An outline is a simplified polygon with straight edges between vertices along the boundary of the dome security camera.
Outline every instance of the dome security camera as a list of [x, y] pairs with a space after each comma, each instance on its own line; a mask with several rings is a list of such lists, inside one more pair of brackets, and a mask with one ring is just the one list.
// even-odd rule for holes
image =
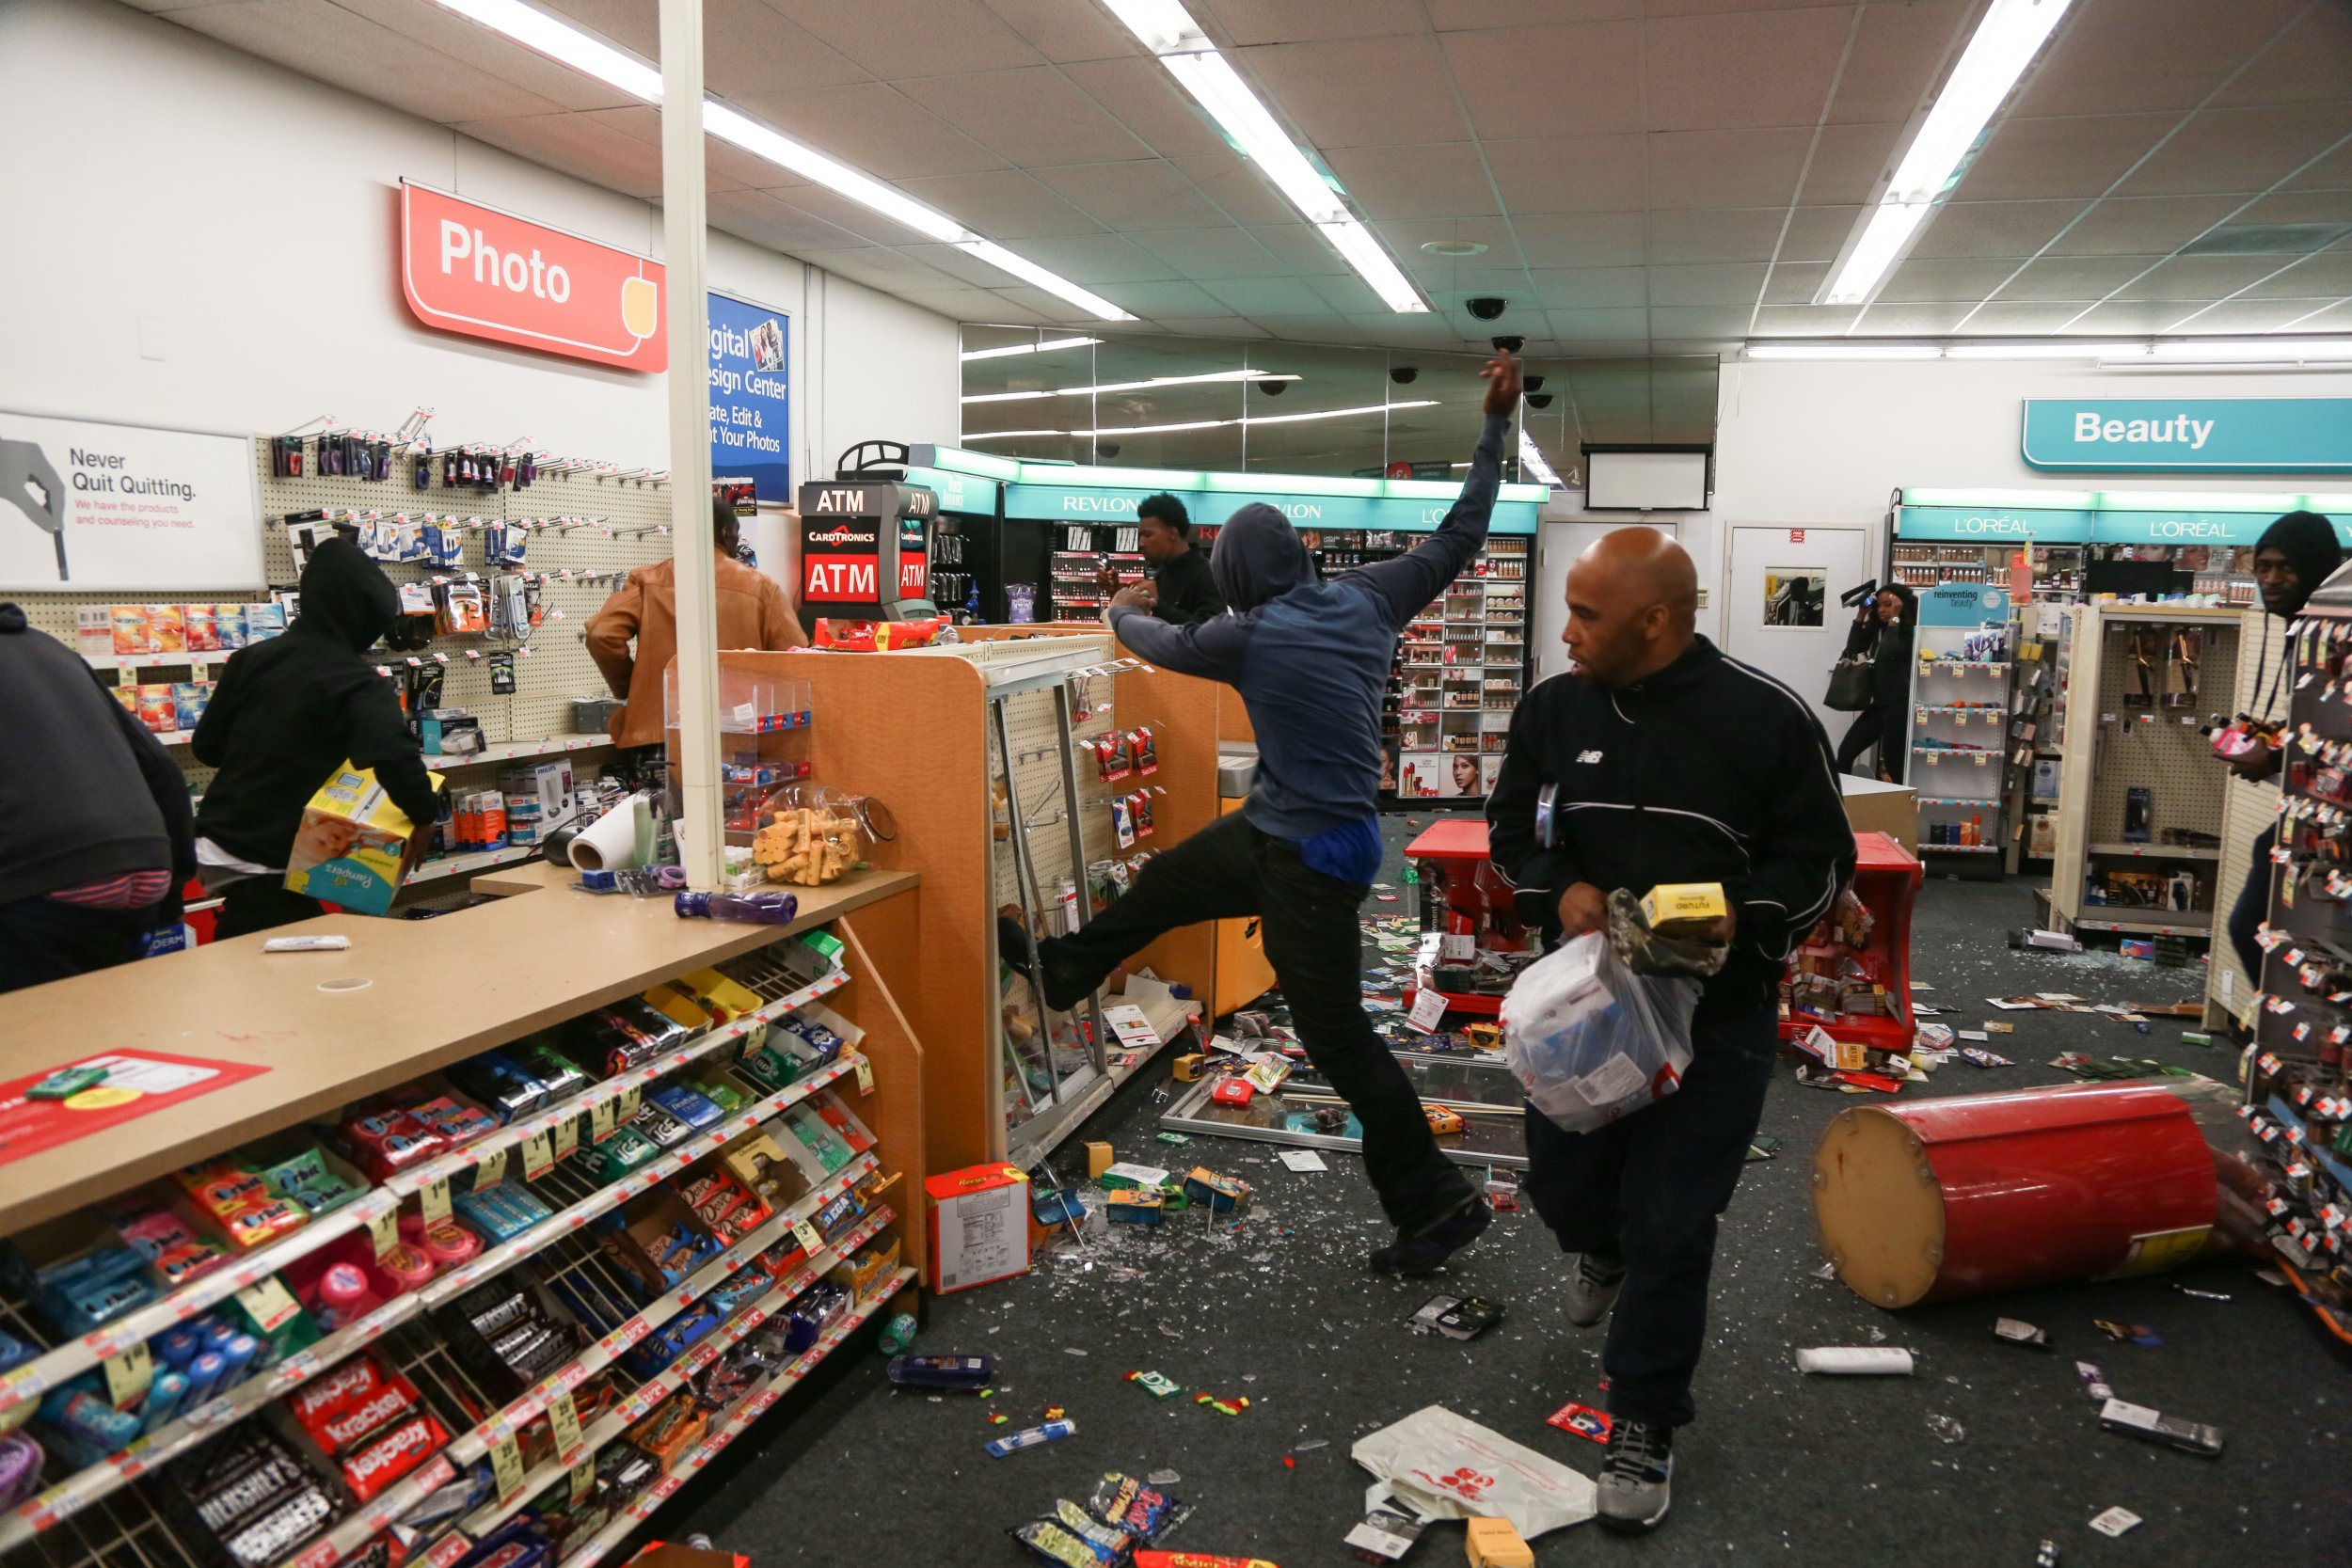
[[1252, 384], [1258, 391], [1266, 396], [1274, 397], [1280, 396], [1290, 383], [1276, 379], [1258, 380]]
[[1523, 385], [1525, 391], [1532, 394], [1540, 391], [1547, 378], [1541, 373], [1531, 373], [1523, 376]]
[[1391, 380], [1397, 385], [1410, 385], [1416, 380], [1421, 371], [1415, 366], [1394, 366], [1389, 372]]
[[1099, 442], [1096, 449], [1097, 455], [1104, 460], [1116, 459], [1122, 450], [1120, 444], [1116, 442]]
[[1465, 308], [1473, 318], [1483, 321], [1492, 321], [1500, 318], [1506, 310], [1508, 302], [1501, 296], [1474, 296], [1465, 300]]
[[1553, 394], [1529, 393], [1524, 400], [1530, 407], [1541, 410], [1549, 407], [1554, 400]]
[[1500, 335], [1490, 339], [1490, 344], [1497, 352], [1517, 355], [1524, 347], [1525, 338], [1516, 335]]

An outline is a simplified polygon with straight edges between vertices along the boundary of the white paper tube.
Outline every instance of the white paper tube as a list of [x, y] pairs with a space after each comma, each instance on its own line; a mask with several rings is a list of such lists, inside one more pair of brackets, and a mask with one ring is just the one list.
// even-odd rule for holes
[[639, 812], [636, 796], [622, 801], [574, 838], [568, 847], [570, 863], [577, 870], [589, 871], [627, 868], [640, 863], [637, 855]]
[[1910, 1375], [1915, 1369], [1911, 1351], [1894, 1347], [1825, 1347], [1799, 1350], [1795, 1355], [1800, 1371], [1808, 1373], [1851, 1375]]

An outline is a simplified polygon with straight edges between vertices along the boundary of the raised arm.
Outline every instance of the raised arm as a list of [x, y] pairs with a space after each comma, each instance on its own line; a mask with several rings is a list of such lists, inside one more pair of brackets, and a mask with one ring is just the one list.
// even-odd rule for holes
[[1520, 373], [1514, 357], [1505, 352], [1488, 362], [1480, 373], [1488, 383], [1484, 398], [1485, 423], [1463, 488], [1436, 532], [1408, 555], [1354, 569], [1342, 578], [1371, 588], [1387, 603], [1393, 623], [1402, 626], [1436, 597], [1469, 565], [1485, 541], [1499, 488], [1504, 433], [1521, 394]]
[[1148, 595], [1132, 586], [1116, 594], [1103, 616], [1120, 642], [1141, 659], [1179, 673], [1232, 683], [1238, 679], [1243, 654], [1254, 626], [1252, 617], [1224, 614], [1192, 626], [1176, 626], [1159, 619], [1142, 607]]

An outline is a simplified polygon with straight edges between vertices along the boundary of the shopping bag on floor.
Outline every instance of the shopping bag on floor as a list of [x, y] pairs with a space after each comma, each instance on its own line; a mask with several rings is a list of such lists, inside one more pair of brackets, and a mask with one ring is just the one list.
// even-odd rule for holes
[[1524, 1539], [1589, 1519], [1597, 1513], [1596, 1485], [1582, 1474], [1435, 1403], [1356, 1441], [1350, 1453], [1357, 1463], [1386, 1482], [1397, 1500], [1429, 1518], [1505, 1517]]
[[1605, 933], [1596, 931], [1575, 938], [1523, 971], [1502, 1004], [1504, 1058], [1534, 1107], [1565, 1132], [1588, 1132], [1674, 1092], [1692, 1058], [1691, 1020], [1699, 992], [1698, 982], [1685, 977], [1635, 975], [1613, 952]]

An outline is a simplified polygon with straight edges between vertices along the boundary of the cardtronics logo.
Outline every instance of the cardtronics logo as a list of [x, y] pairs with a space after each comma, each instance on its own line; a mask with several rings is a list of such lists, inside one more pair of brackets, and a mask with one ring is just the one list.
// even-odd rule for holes
[[850, 528], [845, 524], [837, 524], [830, 531], [823, 533], [813, 533], [807, 536], [808, 543], [838, 546], [873, 544], [877, 542], [877, 533], [871, 530], [859, 530]]

